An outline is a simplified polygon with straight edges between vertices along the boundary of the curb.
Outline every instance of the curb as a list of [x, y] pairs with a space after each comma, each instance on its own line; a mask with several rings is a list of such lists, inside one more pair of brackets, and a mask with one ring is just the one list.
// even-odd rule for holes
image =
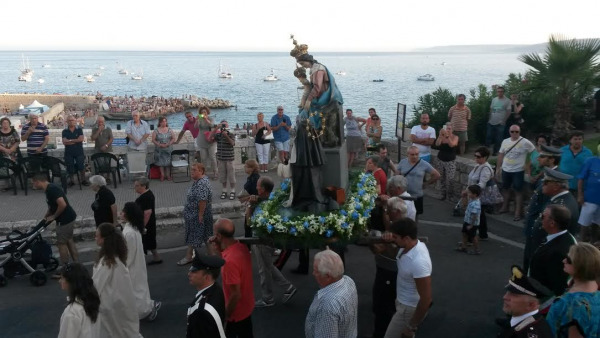
[[[157, 230], [166, 229], [173, 229], [183, 227], [184, 223], [183, 218], [183, 206], [174, 207], [156, 208]], [[78, 216], [75, 222], [74, 235], [75, 241], [83, 241], [94, 240], [96, 229], [94, 218], [89, 216]], [[27, 221], [9, 222], [0, 222], [0, 238], [4, 237], [16, 229], [24, 233], [39, 223], [40, 220], [25, 220]], [[238, 200], [218, 203], [212, 204], [212, 213], [215, 218], [220, 218], [220, 215], [239, 212], [240, 214], [245, 208]], [[55, 230], [56, 226], [54, 222], [46, 228], [50, 232], [50, 236], [43, 236], [54, 243], [56, 236]]]

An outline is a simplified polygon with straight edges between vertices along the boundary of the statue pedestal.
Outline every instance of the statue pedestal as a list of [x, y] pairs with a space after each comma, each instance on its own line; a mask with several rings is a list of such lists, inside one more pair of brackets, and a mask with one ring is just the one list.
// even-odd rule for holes
[[333, 186], [345, 189], [348, 189], [348, 173], [346, 144], [344, 141], [340, 147], [332, 148], [323, 148], [326, 158], [326, 163], [321, 168], [322, 183], [324, 187]]

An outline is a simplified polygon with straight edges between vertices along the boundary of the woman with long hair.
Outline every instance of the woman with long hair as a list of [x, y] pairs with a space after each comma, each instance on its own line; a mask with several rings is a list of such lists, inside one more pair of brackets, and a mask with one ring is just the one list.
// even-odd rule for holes
[[129, 270], [132, 285], [136, 300], [136, 306], [140, 319], [146, 319], [152, 322], [156, 317], [162, 302], [152, 300], [150, 296], [149, 287], [147, 277], [147, 270], [141, 234], [144, 232], [144, 218], [143, 212], [139, 206], [133, 202], [127, 202], [124, 206], [121, 213], [121, 218], [126, 222], [123, 226], [123, 235], [126, 241], [128, 252], [126, 265]]
[[258, 122], [252, 125], [252, 133], [255, 137], [255, 145], [259, 162], [260, 168], [260, 172], [264, 173], [268, 172], [268, 165], [270, 158], [270, 150], [271, 144], [270, 139], [265, 138], [272, 133], [270, 125], [264, 121], [264, 115], [261, 111], [257, 115]]
[[572, 285], [568, 291], [552, 304], [547, 317], [547, 321], [556, 337], [598, 337], [600, 332], [600, 295], [597, 280], [600, 275], [600, 250], [588, 243], [580, 242], [571, 247], [563, 262], [563, 270], [571, 276]]
[[57, 338], [65, 338], [92, 337], [93, 325], [97, 320], [99, 312], [100, 302], [100, 298], [92, 280], [87, 270], [82, 264], [76, 263], [68, 263], [63, 268], [59, 282], [61, 287], [68, 295], [67, 300], [68, 304], [61, 317], [59, 334]]
[[101, 223], [97, 229], [95, 239], [97, 244], [100, 248], [99, 254], [93, 270], [93, 281], [101, 300], [96, 337], [103, 338], [121, 338], [142, 337], [139, 333], [139, 317], [137, 313], [136, 302], [129, 271], [125, 264], [128, 255], [127, 244], [122, 234], [111, 223]]

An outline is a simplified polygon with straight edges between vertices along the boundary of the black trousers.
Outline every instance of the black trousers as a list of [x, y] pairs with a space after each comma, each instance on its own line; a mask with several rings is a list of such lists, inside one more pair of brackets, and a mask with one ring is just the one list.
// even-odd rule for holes
[[227, 338], [253, 338], [253, 328], [252, 323], [251, 316], [249, 316], [241, 321], [235, 322], [227, 322], [225, 333]]
[[488, 238], [488, 235], [487, 218], [485, 214], [485, 212], [482, 208], [480, 215], [479, 235], [479, 238]]
[[387, 328], [392, 318], [396, 311], [395, 305], [397, 272], [377, 267], [376, 270], [375, 280], [373, 286], [372, 295], [374, 319], [374, 325], [373, 338], [380, 338], [384, 337]]

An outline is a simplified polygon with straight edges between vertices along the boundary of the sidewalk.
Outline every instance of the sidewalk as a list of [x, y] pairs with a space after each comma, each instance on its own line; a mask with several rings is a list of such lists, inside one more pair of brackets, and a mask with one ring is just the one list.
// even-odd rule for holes
[[[47, 207], [44, 192], [30, 189], [26, 197], [23, 190], [18, 190], [18, 195], [14, 196], [12, 190], [0, 193], [0, 236], [5, 235], [14, 229], [25, 230], [40, 221], [45, 214]], [[156, 205], [157, 223], [168, 221], [182, 224], [181, 215], [187, 192], [193, 181], [180, 183], [175, 183], [168, 181], [151, 180], [150, 187], [156, 198]], [[78, 215], [78, 227], [94, 226], [93, 213], [91, 206], [95, 197], [95, 192], [89, 187], [84, 187], [80, 191], [77, 185], [68, 190], [67, 199]], [[239, 211], [241, 212], [242, 206], [238, 200], [221, 200], [222, 185], [219, 181], [211, 180], [213, 215]], [[119, 212], [126, 202], [133, 201], [138, 197], [133, 188], [133, 182], [126, 178], [115, 190], [112, 185], [108, 188], [114, 193]], [[241, 190], [246, 181], [247, 175], [241, 171], [236, 171], [236, 192]], [[281, 180], [276, 174], [275, 169], [260, 176], [267, 176], [273, 179], [277, 187]], [[49, 230], [53, 229], [54, 225], [50, 225]]]

